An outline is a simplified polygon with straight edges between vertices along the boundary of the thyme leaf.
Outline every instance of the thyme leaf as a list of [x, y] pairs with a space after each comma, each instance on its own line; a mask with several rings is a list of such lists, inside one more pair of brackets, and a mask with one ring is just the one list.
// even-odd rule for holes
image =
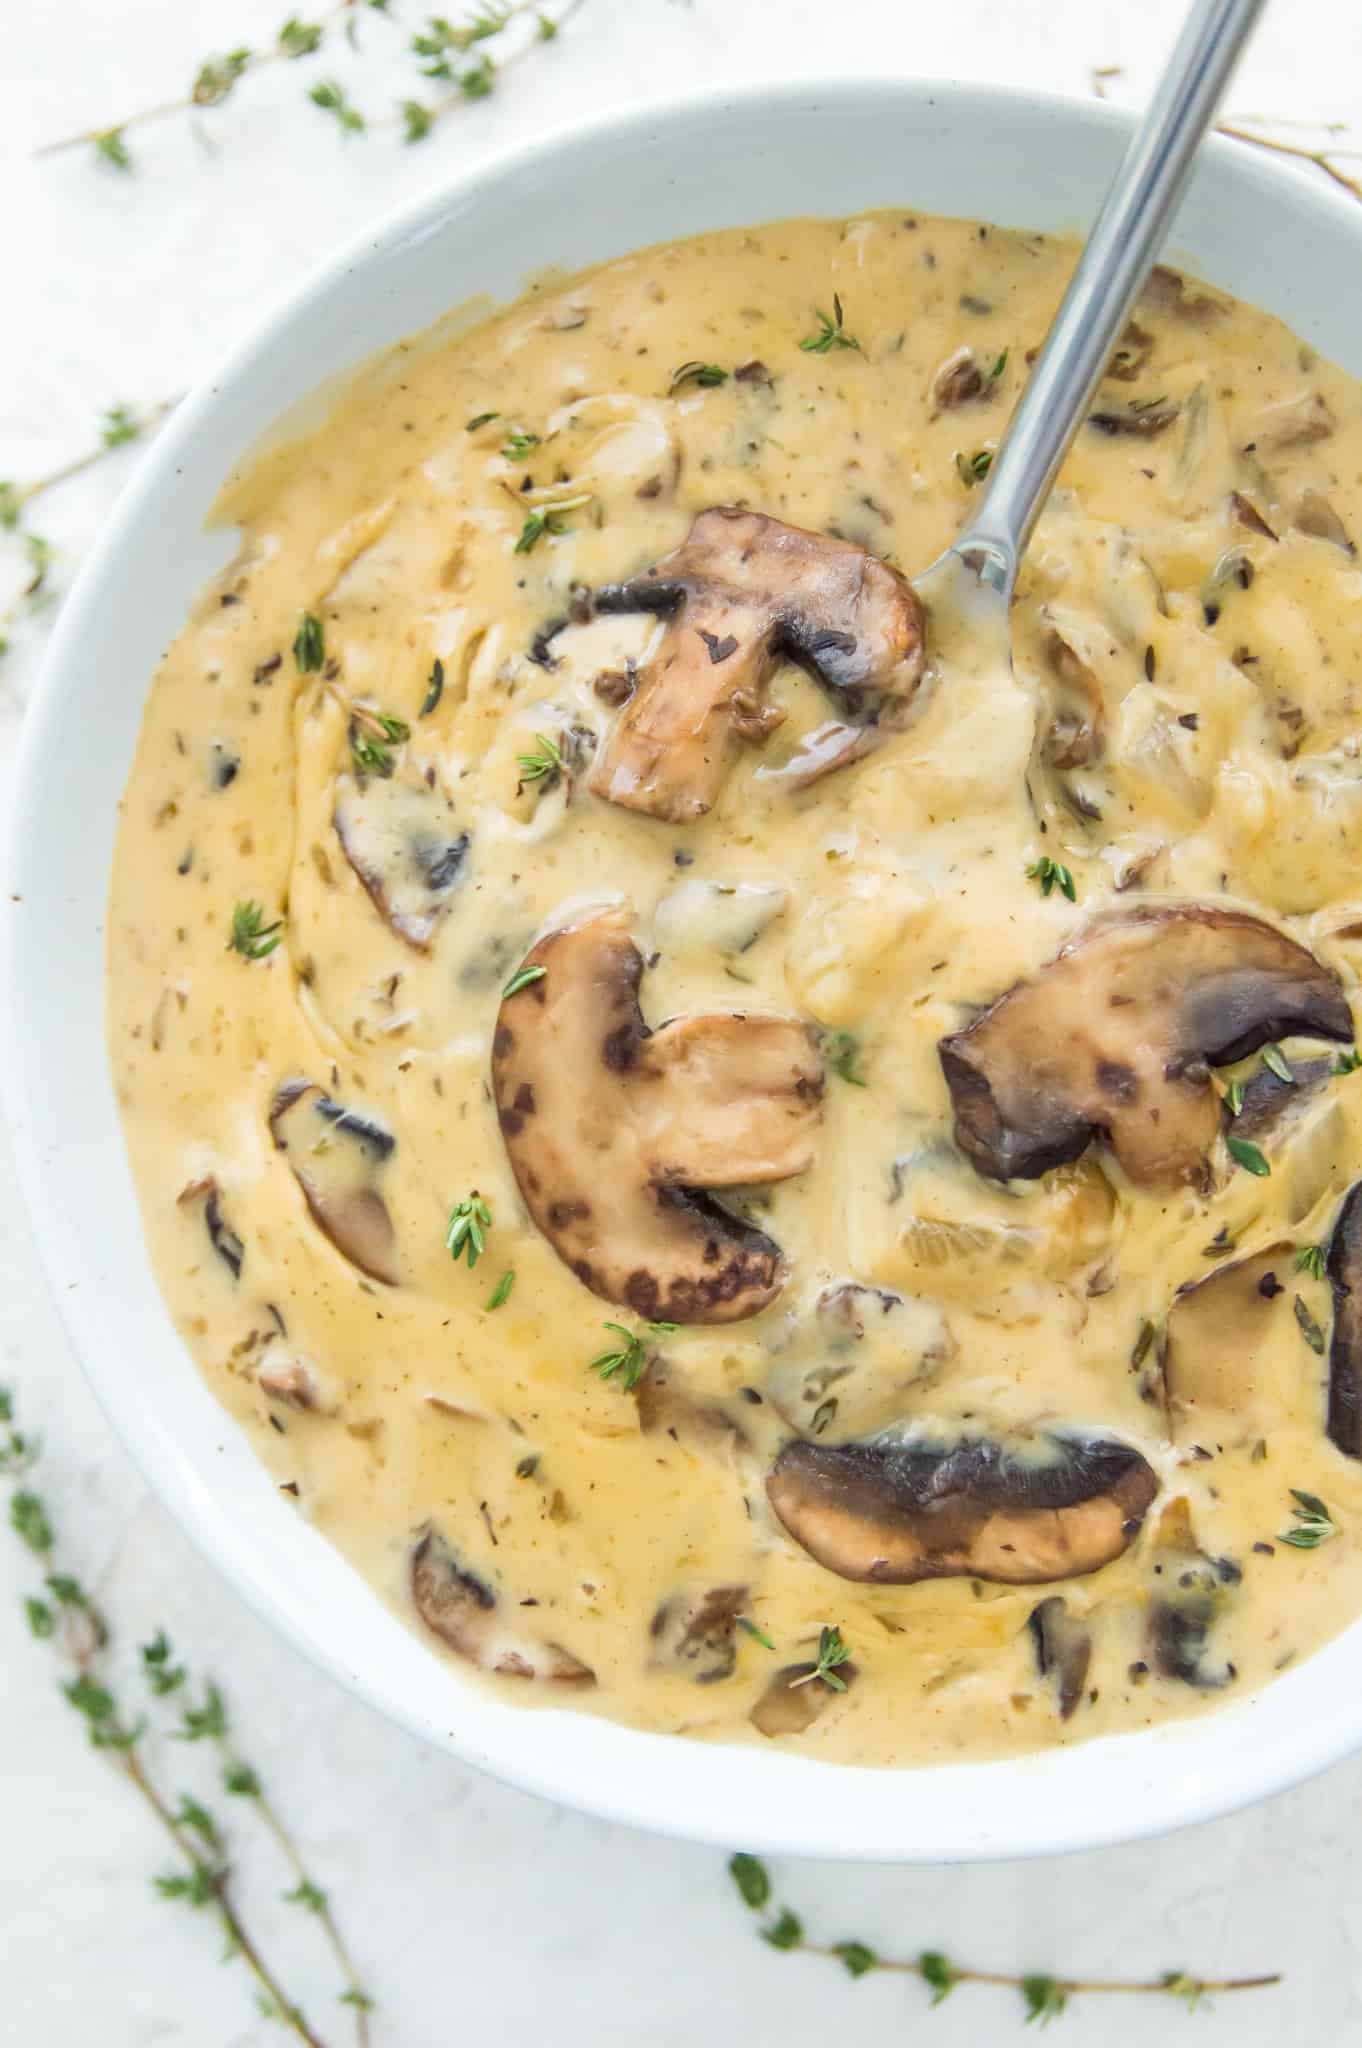
[[821, 1043], [825, 1061], [830, 1070], [845, 1082], [857, 1087], [867, 1087], [866, 1079], [857, 1069], [860, 1052], [860, 1042], [851, 1031], [840, 1030], [826, 1034]]
[[456, 1263], [466, 1257], [467, 1266], [472, 1269], [485, 1249], [484, 1231], [492, 1225], [491, 1211], [485, 1202], [474, 1189], [469, 1196], [456, 1203], [452, 1209], [444, 1242]]
[[279, 944], [284, 921], [281, 917], [265, 925], [263, 905], [252, 899], [237, 902], [232, 911], [228, 949], [236, 951], [249, 961], [259, 961], [268, 957]]
[[1286, 1546], [1311, 1551], [1339, 1534], [1339, 1529], [1324, 1501], [1312, 1493], [1292, 1487], [1290, 1491], [1295, 1504], [1292, 1510], [1294, 1520], [1292, 1528], [1279, 1534], [1277, 1540]]
[[507, 1000], [526, 988], [545, 978], [547, 970], [543, 965], [534, 965], [521, 967], [506, 983], [501, 993], [501, 1001]]
[[803, 338], [799, 344], [801, 351], [824, 356], [834, 350], [854, 350], [862, 352], [860, 342], [845, 331], [843, 306], [839, 295], [833, 294], [833, 315], [818, 307], [814, 309], [819, 325], [816, 332]]
[[1247, 1140], [1231, 1135], [1226, 1140], [1228, 1151], [1238, 1164], [1251, 1174], [1260, 1177], [1267, 1177], [1271, 1171], [1268, 1161], [1258, 1146]]
[[1048, 856], [1043, 856], [1026, 868], [1027, 878], [1038, 881], [1042, 897], [1049, 897], [1056, 886], [1065, 898], [1071, 902], [1076, 902], [1076, 887], [1072, 873], [1067, 867]]
[[838, 1626], [825, 1626], [821, 1629], [816, 1662], [809, 1671], [789, 1681], [789, 1690], [819, 1680], [834, 1691], [843, 1692], [847, 1690], [846, 1681], [837, 1675], [838, 1668], [850, 1660], [850, 1651], [843, 1640]]

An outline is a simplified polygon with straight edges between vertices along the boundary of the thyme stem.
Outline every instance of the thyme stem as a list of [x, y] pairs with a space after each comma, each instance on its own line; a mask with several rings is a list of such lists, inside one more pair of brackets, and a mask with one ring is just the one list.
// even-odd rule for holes
[[[1054, 1976], [1050, 1981], [1065, 1998], [1087, 1994], [1118, 1995], [1187, 1995], [1187, 1984], [1194, 1984], [1198, 1994], [1207, 1995], [1267, 1988], [1282, 1982], [1280, 1972], [1247, 1977], [1219, 1979], [1182, 1979], [1179, 1973], [1170, 1973], [1169, 1977], [1141, 1980]], [[959, 1964], [952, 1960], [949, 1967], [953, 1981], [1018, 1990], [1024, 1982], [1023, 1974], [990, 1971]], [[930, 1981], [918, 1960], [875, 1957], [873, 1969], [907, 1975]], [[789, 1952], [811, 1954], [842, 1962], [843, 1958], [837, 1946], [800, 1940], [792, 1945]]]
[[[248, 1930], [231, 1892], [231, 1872], [218, 1822], [197, 1802], [186, 1796], [176, 1810], [152, 1777], [140, 1746], [145, 1724], [123, 1717], [104, 1659], [112, 1634], [101, 1607], [76, 1577], [62, 1569], [57, 1534], [45, 1504], [27, 1480], [40, 1455], [40, 1444], [15, 1427], [12, 1395], [0, 1386], [0, 1474], [10, 1482], [9, 1522], [41, 1571], [43, 1593], [24, 1602], [34, 1636], [50, 1640], [74, 1676], [62, 1687], [65, 1699], [83, 1718], [92, 1747], [104, 1752], [147, 1807], [185, 1865], [185, 1871], [157, 1881], [162, 1896], [210, 1908], [222, 1927], [229, 1957], [239, 1957], [253, 1976], [263, 2011], [283, 2024], [304, 2048], [326, 2048], [284, 1988]], [[225, 1776], [247, 1777], [257, 1808], [299, 1880], [299, 1887], [323, 1924], [347, 1982], [346, 2002], [355, 2005], [358, 2048], [368, 2048], [367, 2001], [324, 1898], [309, 1881], [293, 1842], [254, 1777], [232, 1759]], [[175, 1691], [185, 1681], [184, 1669], [169, 1667], [169, 1646], [163, 1634], [143, 1652], [143, 1665], [158, 1696]], [[210, 1732], [221, 1745], [226, 1743], [225, 1709], [215, 1688], [208, 1688], [213, 1713], [186, 1714], [185, 1733]]]
[[1254, 133], [1238, 125], [1222, 121], [1218, 126], [1217, 132], [1255, 147], [1309, 163], [1320, 170], [1339, 187], [1357, 200], [1362, 201], [1362, 182], [1343, 171], [1333, 159], [1348, 152], [1325, 149], [1312, 149], [1304, 145]]
[[[194, 92], [145, 107], [117, 122], [76, 132], [36, 148], [35, 157], [48, 157], [84, 147], [97, 146], [103, 136], [122, 136], [127, 130], [140, 128], [184, 112], [205, 111], [222, 102], [239, 78], [282, 62], [293, 62], [316, 53], [322, 42], [322, 37], [308, 50], [295, 50], [281, 40], [269, 48], [245, 55], [230, 81], [215, 99], [196, 97]], [[316, 26], [324, 32], [346, 16], [355, 16], [367, 0], [338, 0], [318, 17]]]
[[7, 515], [12, 512], [15, 525], [26, 507], [38, 498], [93, 468], [127, 442], [143, 438], [156, 429], [181, 401], [182, 393], [153, 403], [137, 416], [133, 431], [123, 433], [117, 441], [106, 440], [65, 464], [26, 483], [10, 486], [6, 498]]

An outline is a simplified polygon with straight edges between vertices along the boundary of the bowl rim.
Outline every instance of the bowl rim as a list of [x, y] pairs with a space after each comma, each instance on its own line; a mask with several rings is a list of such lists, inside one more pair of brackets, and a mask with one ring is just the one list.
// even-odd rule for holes
[[[1132, 111], [1109, 102], [965, 81], [850, 75], [818, 81], [783, 75], [654, 96], [505, 145], [404, 201], [321, 258], [201, 377], [152, 444], [79, 572], [49, 645], [23, 718], [2, 864], [7, 883], [0, 932], [0, 1084], [37, 1257], [69, 1343], [105, 1415], [151, 1491], [248, 1606], [302, 1655], [386, 1718], [505, 1783], [608, 1820], [728, 1847], [734, 1830], [720, 1805], [681, 1809], [666, 1785], [665, 1755], [646, 1792], [618, 1790], [609, 1771], [590, 1777], [542, 1757], [532, 1735], [542, 1712], [511, 1706], [520, 1734], [493, 1753], [458, 1730], [456, 1709], [437, 1720], [360, 1671], [319, 1635], [303, 1635], [270, 1589], [222, 1553], [223, 1511], [196, 1476], [190, 1451], [166, 1463], [152, 1422], [100, 1361], [87, 1309], [71, 1291], [82, 1271], [61, 1234], [62, 1176], [43, 1157], [41, 1122], [28, 1114], [31, 1022], [19, 983], [24, 814], [32, 805], [71, 669], [101, 606], [128, 532], [167, 487], [228, 389], [250, 378], [284, 331], [375, 257], [427, 232], [486, 190], [574, 150], [600, 151], [704, 114], [740, 117], [748, 109], [780, 114], [876, 100], [903, 110], [944, 99], [973, 121], [1001, 103], [1037, 124], [1056, 121], [1126, 137], [1135, 125]], [[1351, 1726], [1305, 1727], [1295, 1748], [1250, 1760], [1229, 1780], [1178, 1761], [1176, 1796], [1118, 1821], [1102, 1814], [1050, 1816], [1046, 1831], [996, 1830], [982, 1843], [913, 1844], [906, 1812], [896, 1842], [869, 1842], [823, 1798], [812, 1821], [802, 1804], [766, 1813], [754, 1845], [766, 1851], [867, 1861], [968, 1862], [1064, 1853], [1136, 1840], [1215, 1818], [1295, 1784], [1362, 1746], [1362, 1713]], [[1285, 188], [1324, 225], [1362, 243], [1362, 214], [1300, 166], [1212, 135], [1204, 153], [1248, 187]], [[1170, 1733], [1222, 1730], [1286, 1682], [1281, 1678], [1246, 1701], [1201, 1718], [1037, 1754], [1041, 1760], [1136, 1742], [1157, 1747]], [[908, 1768], [850, 1766], [858, 1779], [909, 1784], [944, 1773], [1028, 1772], [1037, 1756]], [[716, 1746], [600, 1722], [623, 1747], [684, 1744], [696, 1756], [766, 1754], [735, 1745]], [[250, 451], [239, 447], [223, 471], [224, 480]]]

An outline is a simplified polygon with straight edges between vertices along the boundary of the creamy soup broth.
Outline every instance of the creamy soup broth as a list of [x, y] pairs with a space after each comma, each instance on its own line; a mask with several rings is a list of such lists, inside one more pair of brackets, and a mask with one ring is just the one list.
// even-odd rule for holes
[[[904, 587], [959, 531], [1072, 266], [1072, 244], [968, 223], [890, 214], [707, 235], [540, 287], [466, 333], [417, 339], [361, 378], [311, 437], [260, 459], [227, 493], [240, 553], [202, 597], [154, 678], [122, 815], [108, 923], [111, 1055], [151, 1253], [170, 1311], [209, 1384], [294, 1502], [439, 1652], [515, 1699], [872, 1765], [987, 1756], [1132, 1729], [1247, 1694], [1354, 1618], [1362, 1599], [1362, 1492], [1347, 1285], [1362, 1083], [1347, 1072], [1358, 951], [1360, 390], [1272, 318], [1168, 271], [1155, 276], [1041, 518], [1014, 605], [1015, 677], [953, 655], [950, 621], [916, 618]], [[652, 739], [640, 705], [685, 635], [702, 691], [733, 661], [746, 680], [691, 749]], [[739, 508], [842, 542], [842, 554], [734, 520], [700, 528], [672, 610], [611, 608], [712, 507]], [[849, 673], [888, 619], [906, 634], [883, 692]]]

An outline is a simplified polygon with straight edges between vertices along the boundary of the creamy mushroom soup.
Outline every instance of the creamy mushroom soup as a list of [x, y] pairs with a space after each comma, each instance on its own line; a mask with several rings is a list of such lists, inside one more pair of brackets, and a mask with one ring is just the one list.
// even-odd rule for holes
[[910, 583], [962, 525], [1073, 262], [1068, 244], [969, 224], [887, 215], [705, 236], [543, 287], [471, 331], [421, 338], [362, 377], [315, 435], [259, 462], [227, 495], [241, 551], [197, 608], [154, 680], [122, 820], [110, 910], [111, 1051], [153, 1258], [178, 1328], [281, 1487], [439, 1653], [515, 1698], [872, 1765], [996, 1754], [1126, 1730], [1244, 1696], [1353, 1619], [1362, 1603], [1362, 1094], [1350, 1007], [1362, 943], [1358, 634], [1362, 427], [1359, 387], [1266, 316], [1163, 269], [1126, 332], [1029, 551], [1015, 607], [1015, 680], [920, 607]]

